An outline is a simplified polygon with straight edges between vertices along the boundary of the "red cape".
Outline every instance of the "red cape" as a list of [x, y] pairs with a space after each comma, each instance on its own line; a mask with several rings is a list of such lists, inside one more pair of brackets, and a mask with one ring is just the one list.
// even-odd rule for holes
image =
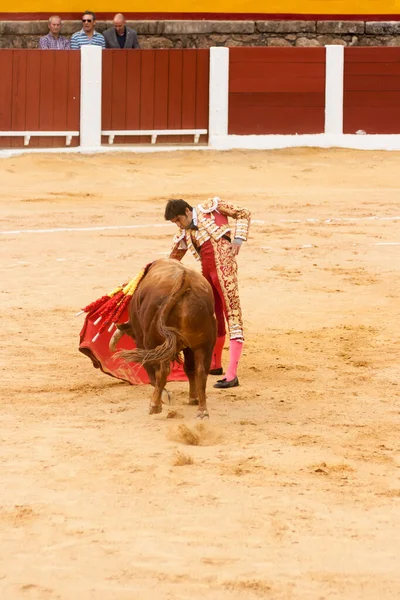
[[[148, 375], [143, 367], [137, 363], [128, 363], [124, 360], [115, 356], [109, 349], [109, 342], [115, 330], [108, 332], [107, 329], [93, 342], [92, 340], [98, 332], [99, 325], [93, 325], [99, 315], [100, 309], [87, 315], [82, 329], [80, 333], [80, 338], [79, 351], [90, 358], [95, 368], [99, 368], [104, 373], [111, 376], [128, 382], [133, 385], [147, 384], [149, 381]], [[187, 379], [183, 369], [183, 365], [178, 363], [172, 363], [171, 371], [167, 381], [186, 381]], [[134, 341], [128, 335], [124, 335], [118, 343], [117, 350], [131, 350], [136, 347]], [[128, 308], [122, 314], [119, 320], [121, 322], [129, 321]]]

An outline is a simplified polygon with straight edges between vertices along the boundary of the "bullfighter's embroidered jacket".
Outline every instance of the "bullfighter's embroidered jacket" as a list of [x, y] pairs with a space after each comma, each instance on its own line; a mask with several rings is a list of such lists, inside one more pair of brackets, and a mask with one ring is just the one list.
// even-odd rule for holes
[[247, 240], [249, 230], [251, 214], [247, 209], [229, 204], [217, 197], [213, 197], [200, 204], [193, 210], [194, 222], [197, 228], [193, 229], [181, 229], [174, 238], [170, 258], [181, 259], [189, 249], [196, 259], [200, 261], [199, 249], [205, 242], [211, 239], [216, 242], [222, 238], [227, 236], [231, 237], [232, 230], [227, 217], [235, 218], [236, 222], [232, 237], [243, 241]]

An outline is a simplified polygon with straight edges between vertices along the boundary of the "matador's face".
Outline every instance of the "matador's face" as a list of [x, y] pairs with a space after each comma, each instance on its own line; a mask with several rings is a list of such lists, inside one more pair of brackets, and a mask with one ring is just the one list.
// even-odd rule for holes
[[187, 229], [189, 228], [193, 218], [192, 211], [188, 208], [186, 208], [186, 211], [184, 215], [179, 215], [171, 220], [171, 222], [175, 223], [178, 227], [183, 229]]

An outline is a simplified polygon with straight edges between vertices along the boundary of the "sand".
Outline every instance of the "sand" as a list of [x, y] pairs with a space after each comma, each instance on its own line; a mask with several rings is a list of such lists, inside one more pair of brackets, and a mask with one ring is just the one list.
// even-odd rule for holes
[[[381, 600], [400, 598], [400, 487], [399, 318], [400, 260], [399, 153], [300, 149], [271, 152], [120, 154], [96, 156], [62, 155], [28, 155], [0, 160], [0, 230], [0, 242], [1, 294], [0, 599], [5, 600], [101, 600], [206, 599]], [[251, 209], [254, 219], [249, 240], [238, 257], [246, 341], [239, 372], [240, 388], [214, 391], [212, 376], [208, 381], [209, 424], [198, 424], [194, 419], [196, 408], [187, 405], [186, 383], [169, 383], [174, 406], [153, 417], [146, 413], [151, 390], [147, 386], [133, 387], [98, 372], [77, 349], [82, 317], [74, 318], [78, 309], [136, 273], [144, 264], [167, 253], [175, 228], [163, 222], [163, 208], [168, 197], [183, 197], [194, 204], [214, 194]], [[184, 261], [198, 269], [190, 255]]]

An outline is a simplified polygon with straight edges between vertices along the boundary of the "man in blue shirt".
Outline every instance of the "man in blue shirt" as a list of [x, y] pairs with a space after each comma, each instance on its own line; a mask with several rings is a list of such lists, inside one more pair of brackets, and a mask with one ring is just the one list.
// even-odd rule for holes
[[82, 17], [82, 23], [83, 25], [81, 30], [72, 35], [71, 40], [71, 49], [80, 49], [82, 46], [87, 45], [99, 46], [105, 49], [106, 45], [103, 35], [95, 31], [96, 17], [95, 13], [86, 10]]

